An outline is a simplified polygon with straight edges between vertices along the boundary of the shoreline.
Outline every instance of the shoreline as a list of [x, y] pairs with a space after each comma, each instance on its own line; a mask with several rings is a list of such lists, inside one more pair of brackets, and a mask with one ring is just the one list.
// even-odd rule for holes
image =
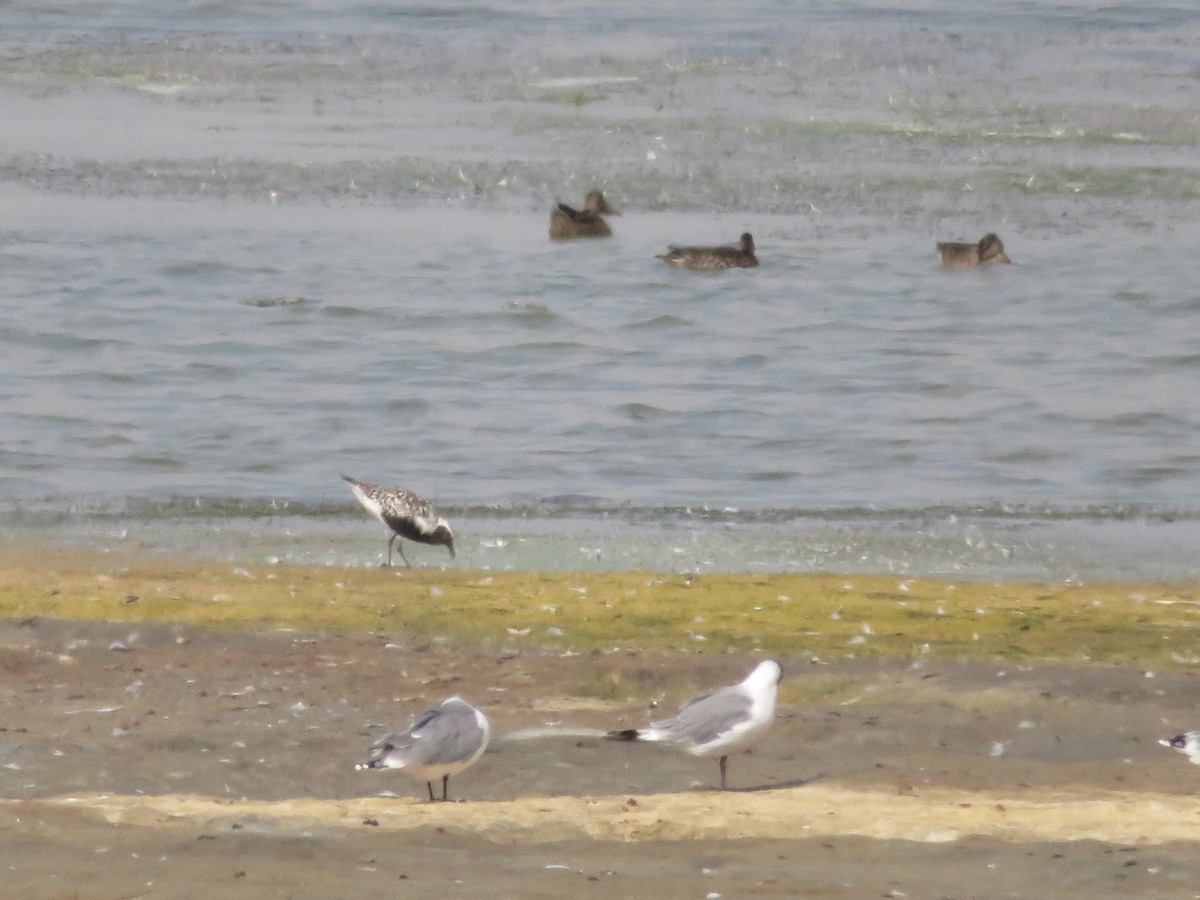
[[[531, 508], [516, 513], [492, 514], [476, 509], [454, 518], [460, 557], [447, 571], [564, 574], [645, 571], [669, 574], [816, 574], [889, 575], [979, 583], [1012, 582], [1081, 584], [1107, 581], [1148, 582], [1198, 579], [1193, 550], [1200, 538], [1200, 522], [1194, 516], [1118, 510], [1063, 513], [1047, 509], [1009, 512], [983, 509], [756, 511], [593, 510], [589, 513]], [[337, 569], [369, 569], [382, 562], [387, 533], [355, 509], [341, 515], [322, 505], [299, 515], [285, 504], [256, 513], [240, 508], [140, 509], [119, 515], [59, 510], [8, 516], [0, 526], [0, 546], [76, 548], [81, 552], [200, 562], [220, 560], [235, 565], [325, 566]], [[443, 548], [415, 547], [413, 561], [422, 569], [440, 570], [448, 562]]]

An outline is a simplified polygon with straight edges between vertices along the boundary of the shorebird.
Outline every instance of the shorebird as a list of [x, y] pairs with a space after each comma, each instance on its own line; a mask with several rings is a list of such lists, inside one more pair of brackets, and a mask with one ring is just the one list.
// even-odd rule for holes
[[694, 270], [716, 270], [740, 267], [755, 267], [759, 265], [752, 235], [747, 232], [742, 234], [738, 246], [670, 246], [667, 253], [656, 256], [673, 266]]
[[356, 765], [356, 769], [393, 768], [403, 769], [426, 783], [430, 801], [436, 802], [432, 783], [440, 777], [442, 784], [442, 801], [448, 800], [448, 778], [470, 767], [485, 751], [490, 739], [490, 725], [482, 712], [456, 694], [442, 702], [439, 706], [414, 717], [404, 729], [385, 735], [374, 744], [367, 762]]
[[602, 237], [611, 236], [611, 230], [603, 215], [621, 215], [610, 207], [602, 191], [594, 190], [587, 194], [581, 211], [560, 202], [551, 210], [549, 234], [551, 239], [557, 240], [581, 237]]
[[732, 748], [749, 741], [763, 732], [773, 723], [778, 686], [782, 676], [781, 666], [775, 660], [764, 660], [739, 684], [720, 688], [687, 701], [673, 718], [651, 723], [649, 727], [609, 732], [608, 737], [615, 740], [663, 742], [679, 745], [695, 756], [719, 756], [721, 790], [727, 790], [726, 772], [728, 755]]
[[1159, 744], [1175, 749], [1185, 754], [1191, 763], [1200, 765], [1200, 731], [1191, 731], [1176, 736], [1172, 738], [1159, 740]]
[[437, 516], [431, 503], [404, 488], [385, 488], [362, 482], [344, 475], [342, 476], [362, 506], [374, 515], [393, 532], [388, 544], [388, 557], [386, 565], [391, 566], [393, 544], [407, 566], [411, 567], [398, 540], [402, 538], [418, 543], [447, 546], [451, 557], [455, 557], [452, 529], [446, 520]]
[[988, 233], [975, 244], [958, 242], [938, 242], [937, 247], [943, 266], [950, 268], [966, 268], [997, 263], [1008, 264], [1012, 262], [1006, 254], [1001, 239], [994, 233]]

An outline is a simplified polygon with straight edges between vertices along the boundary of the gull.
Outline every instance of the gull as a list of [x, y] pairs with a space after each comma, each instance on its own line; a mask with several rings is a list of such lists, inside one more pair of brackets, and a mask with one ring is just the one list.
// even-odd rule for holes
[[774, 721], [777, 692], [782, 675], [781, 666], [775, 660], [764, 660], [742, 681], [737, 684], [720, 688], [687, 701], [673, 718], [651, 723], [648, 727], [609, 732], [608, 737], [616, 740], [662, 742], [679, 745], [695, 756], [719, 756], [721, 790], [727, 790], [726, 772], [728, 755], [732, 748], [749, 741], [767, 729]]
[[356, 765], [356, 769], [399, 768], [426, 782], [431, 803], [435, 801], [433, 782], [440, 777], [442, 784], [442, 801], [448, 800], [448, 777], [458, 774], [473, 764], [485, 751], [490, 739], [490, 726], [483, 713], [456, 694], [444, 701], [440, 705], [417, 716], [402, 730], [385, 735], [374, 744], [367, 762]]
[[1200, 765], [1200, 731], [1191, 731], [1173, 737], [1169, 739], [1160, 739], [1158, 744], [1178, 750], [1186, 755], [1191, 763]]
[[451, 557], [455, 557], [452, 529], [446, 520], [437, 516], [433, 506], [430, 502], [403, 488], [386, 488], [358, 481], [343, 474], [342, 479], [347, 482], [360, 504], [375, 516], [393, 532], [388, 544], [388, 555], [387, 566], [391, 566], [393, 543], [407, 566], [411, 567], [397, 538], [402, 538], [419, 543], [447, 546]]

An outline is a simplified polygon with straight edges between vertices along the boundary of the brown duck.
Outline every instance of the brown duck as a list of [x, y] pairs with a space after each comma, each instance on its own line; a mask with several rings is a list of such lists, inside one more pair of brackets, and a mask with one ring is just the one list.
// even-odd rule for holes
[[549, 234], [551, 239], [558, 240], [586, 237], [602, 237], [611, 236], [611, 228], [602, 216], [620, 214], [609, 206], [603, 193], [597, 190], [587, 194], [581, 211], [559, 202], [551, 212]]
[[758, 263], [752, 236], [748, 232], [742, 234], [738, 246], [691, 247], [670, 246], [667, 253], [656, 256], [673, 266], [695, 270], [715, 270], [742, 267], [756, 267]]
[[987, 233], [977, 244], [956, 242], [938, 242], [937, 247], [943, 266], [953, 268], [966, 268], [997, 263], [1010, 264], [1011, 260], [1006, 254], [1001, 239], [994, 233]]

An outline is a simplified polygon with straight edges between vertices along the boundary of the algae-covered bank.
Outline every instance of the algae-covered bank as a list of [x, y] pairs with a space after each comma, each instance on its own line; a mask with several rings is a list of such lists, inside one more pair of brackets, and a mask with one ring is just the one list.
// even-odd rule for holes
[[0, 549], [0, 614], [12, 617], [35, 615], [103, 621], [167, 621], [223, 629], [295, 629], [390, 635], [412, 642], [437, 639], [457, 646], [567, 652], [637, 651], [806, 655], [825, 659], [938, 657], [1136, 664], [1150, 667], [1199, 664], [1200, 583], [988, 584], [867, 575], [671, 575], [646, 572], [483, 573], [460, 569], [334, 568], [323, 566], [238, 565], [12, 546]]
[[[5, 786], [0, 811], [0, 858], [12, 896], [481, 897], [806, 896], [1191, 896], [1200, 880], [1200, 771], [1156, 740], [1199, 724], [1196, 584], [982, 584], [857, 575], [668, 575], [646, 572], [552, 574], [231, 564], [30, 544], [0, 548], [0, 758]], [[738, 679], [763, 654], [784, 666], [777, 722], [755, 747], [730, 758], [731, 793], [714, 792], [717, 764], [664, 748], [606, 741], [606, 730], [642, 724], [708, 687]], [[475, 766], [451, 781], [457, 804], [424, 804], [424, 787], [400, 773], [359, 772], [353, 767], [383, 730], [455, 692], [478, 704], [493, 723], [493, 746]]]

